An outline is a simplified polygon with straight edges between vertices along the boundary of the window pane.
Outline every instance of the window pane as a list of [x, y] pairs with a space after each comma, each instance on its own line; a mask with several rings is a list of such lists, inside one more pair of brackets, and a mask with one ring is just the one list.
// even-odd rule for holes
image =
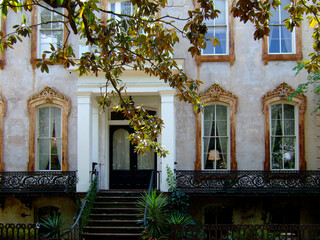
[[[214, 54], [214, 50], [213, 41], [211, 41], [207, 40], [206, 43], [206, 47], [207, 48], [203, 49], [203, 54]], [[205, 36], [206, 38], [211, 39], [214, 35], [214, 29], [215, 28], [211, 27], [207, 29], [209, 30], [208, 31]]]
[[219, 41], [219, 45], [216, 45], [215, 48], [215, 54], [226, 54], [227, 33], [226, 34], [227, 28], [225, 27], [216, 27], [215, 30], [215, 35], [218, 39]]
[[288, 120], [291, 119], [295, 120], [294, 119], [295, 111], [294, 112], [295, 107], [292, 105], [288, 104], [284, 104], [284, 118]]
[[215, 115], [214, 113], [215, 109], [215, 105], [208, 105], [210, 106], [206, 106], [204, 109], [204, 118], [205, 122], [207, 120], [215, 120]]
[[56, 107], [52, 107], [51, 110], [51, 137], [61, 137], [61, 109]]
[[39, 163], [39, 170], [49, 170], [49, 162], [50, 144], [50, 140], [48, 139], [42, 139], [38, 140], [38, 145]]
[[39, 114], [39, 120], [38, 118], [39, 124], [39, 137], [49, 137], [49, 108], [47, 107], [43, 108], [41, 108], [38, 110]]
[[281, 52], [284, 53], [289, 53], [293, 52], [292, 47], [292, 33], [283, 26], [281, 28]]
[[62, 143], [61, 139], [57, 139], [55, 138], [51, 140], [51, 169], [49, 170], [61, 170], [61, 162], [60, 164], [61, 159], [61, 155]]
[[131, 15], [132, 14], [131, 7], [132, 9], [132, 5], [130, 1], [123, 1], [125, 2], [121, 2], [121, 14]]
[[129, 133], [127, 130], [123, 129], [119, 129], [114, 132], [113, 139], [113, 170], [129, 170], [130, 168], [130, 143], [128, 137], [129, 137]]
[[156, 153], [147, 151], [146, 154], [142, 155], [138, 155], [138, 162], [137, 166], [138, 170], [153, 170], [154, 168], [155, 158], [155, 154]]
[[280, 26], [270, 26], [269, 46], [269, 53], [279, 53], [280, 51], [280, 41], [279, 36]]
[[295, 138], [284, 138], [284, 151], [283, 155], [284, 167], [286, 169], [294, 169], [295, 167]]
[[270, 13], [273, 15], [271, 16], [270, 17], [270, 24], [278, 24], [280, 23], [279, 16], [279, 9], [276, 9], [276, 10], [272, 7], [271, 6]]
[[[51, 20], [51, 12], [45, 9], [41, 9], [40, 18], [40, 22], [38, 23], [50, 22]], [[46, 23], [48, 24], [43, 24], [39, 27], [42, 29], [50, 29], [51, 27], [51, 23]]]
[[215, 19], [215, 25], [227, 25], [226, 18], [226, 5], [225, 0], [215, 0], [215, 8], [220, 10], [220, 12], [222, 13], [218, 14], [218, 18]]
[[216, 135], [215, 130], [216, 130], [215, 127], [215, 122], [213, 121], [204, 121], [204, 136], [214, 136]]

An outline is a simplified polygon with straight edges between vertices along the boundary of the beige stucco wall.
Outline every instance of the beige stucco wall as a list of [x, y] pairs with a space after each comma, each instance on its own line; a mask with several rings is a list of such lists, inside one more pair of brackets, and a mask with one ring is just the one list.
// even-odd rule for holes
[[[263, 169], [264, 153], [264, 118], [262, 112], [261, 97], [269, 91], [273, 90], [276, 86], [285, 81], [294, 88], [306, 78], [306, 74], [300, 74], [296, 77], [292, 68], [298, 64], [294, 61], [281, 61], [270, 62], [265, 66], [262, 60], [262, 41], [253, 40], [254, 27], [250, 24], [244, 24], [235, 19], [235, 61], [233, 65], [228, 62], [202, 63], [199, 69], [200, 79], [204, 82], [200, 90], [204, 90], [216, 82], [226, 90], [231, 92], [239, 98], [238, 112], [236, 116], [236, 156], [238, 164], [238, 169], [248, 169], [259, 170]], [[46, 86], [50, 86], [71, 99], [71, 111], [68, 121], [68, 154], [69, 170], [77, 170], [77, 100], [76, 96], [78, 77], [74, 70], [65, 69], [61, 66], [50, 66], [50, 74], [41, 73], [39, 69], [33, 69], [30, 63], [30, 39], [26, 39], [23, 43], [18, 43], [14, 49], [9, 49], [6, 53], [6, 64], [4, 70], [0, 70], [0, 92], [7, 100], [7, 112], [4, 122], [4, 152], [3, 157], [6, 171], [27, 170], [28, 156], [28, 134], [29, 125], [27, 107], [27, 98], [40, 91]], [[194, 169], [195, 155], [195, 117], [191, 105], [177, 101], [175, 105], [176, 109], [176, 149], [177, 169]], [[319, 118], [316, 114], [311, 114], [315, 107], [316, 97], [311, 93], [307, 93], [308, 104], [305, 116], [306, 136], [306, 157], [308, 169], [320, 169], [318, 158], [320, 149], [316, 147], [319, 140], [317, 136], [319, 130], [316, 123]], [[185, 59], [186, 73], [191, 77], [196, 78], [198, 70], [195, 60], [186, 51], [189, 45], [186, 39], [181, 38], [181, 42], [177, 45], [175, 57]], [[193, 8], [193, 0], [180, 0], [178, 1], [169, 1], [167, 9], [163, 10], [162, 15], [173, 13], [181, 17], [186, 16], [186, 11]], [[312, 42], [307, 24], [303, 23], [303, 53], [305, 58], [312, 47]], [[104, 158], [106, 142], [101, 134], [99, 143], [100, 158]], [[14, 14], [9, 14], [7, 21], [7, 26], [20, 23]], [[27, 21], [31, 22], [30, 14], [27, 14]], [[71, 42], [76, 42], [71, 37]], [[101, 121], [105, 118], [101, 117]]]
[[35, 208], [39, 208], [47, 206], [52, 206], [60, 208], [62, 218], [66, 220], [69, 227], [74, 223], [73, 217], [76, 216], [76, 206], [75, 202], [72, 198], [68, 197], [60, 197], [52, 196], [50, 197], [25, 197], [21, 198], [11, 197], [6, 197], [4, 200], [4, 206], [0, 208], [0, 223], [34, 223], [35, 219]]
[[[202, 63], [199, 69], [200, 75], [200, 79], [203, 83], [200, 91], [204, 91], [214, 83], [217, 83], [227, 91], [230, 91], [238, 97], [238, 111], [236, 117], [236, 157], [239, 170], [263, 170], [263, 165], [265, 153], [264, 144], [264, 117], [262, 110], [261, 98], [268, 92], [274, 90], [277, 86], [283, 82], [288, 83], [291, 87], [295, 88], [301, 83], [306, 81], [306, 73], [300, 73], [297, 77], [292, 69], [297, 65], [297, 61], [270, 61], [266, 66], [262, 60], [262, 40], [255, 41], [253, 38], [254, 27], [251, 23], [244, 24], [235, 19], [235, 60], [233, 66], [228, 62], [212, 62]], [[176, 117], [177, 133], [177, 169], [193, 169], [195, 160], [195, 119], [192, 112], [192, 108], [183, 103], [177, 103]], [[318, 160], [319, 152], [317, 141], [319, 141], [317, 134], [318, 130], [317, 121], [320, 118], [313, 112], [316, 106], [317, 96], [311, 92], [307, 94], [307, 110], [305, 114], [305, 120], [306, 158], [308, 170], [315, 170], [320, 169], [320, 164]], [[186, 55], [185, 50], [187, 45], [185, 40], [178, 46], [177, 57], [182, 57], [184, 52], [186, 63], [186, 73], [193, 77], [197, 77], [197, 66], [195, 60]], [[312, 47], [311, 29], [309, 29], [307, 23], [302, 24], [303, 32], [302, 36], [303, 54], [305, 60]], [[185, 7], [192, 7], [191, 1], [185, 0]], [[169, 11], [174, 12], [179, 8], [171, 7]]]
[[[76, 143], [77, 131], [76, 127], [77, 123], [77, 103], [75, 94], [76, 90], [77, 75], [71, 70], [64, 69], [62, 66], [50, 66], [50, 74], [43, 73], [38, 69], [34, 69], [30, 63], [31, 50], [30, 39], [26, 38], [23, 42], [15, 45], [13, 49], [6, 50], [6, 64], [3, 70], [0, 71], [0, 93], [7, 99], [7, 111], [4, 123], [4, 150], [3, 157], [6, 171], [26, 171], [28, 162], [29, 151], [28, 147], [29, 131], [29, 123], [27, 107], [27, 99], [33, 95], [41, 91], [46, 86], [51, 87], [58, 92], [70, 98], [71, 102], [71, 111], [68, 120], [69, 129], [68, 134], [68, 154], [69, 170], [76, 170]], [[10, 12], [7, 18], [7, 27], [11, 26], [15, 24], [19, 24], [19, 19], [16, 18], [16, 15]], [[27, 14], [27, 19], [30, 23], [30, 14]], [[6, 30], [10, 33], [10, 28]]]

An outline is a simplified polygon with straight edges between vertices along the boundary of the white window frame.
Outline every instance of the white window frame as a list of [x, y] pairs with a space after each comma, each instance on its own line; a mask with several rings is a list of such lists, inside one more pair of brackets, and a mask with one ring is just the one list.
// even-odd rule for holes
[[[62, 44], [64, 44], [64, 26], [61, 22], [61, 28], [52, 29], [54, 28], [42, 29], [41, 27], [42, 25], [38, 25], [37, 30], [38, 32], [37, 37], [38, 35], [37, 44], [37, 58], [42, 58], [43, 51], [41, 51], [41, 31], [62, 31]], [[44, 8], [40, 7], [38, 7], [37, 22], [39, 24], [41, 23], [41, 13]], [[53, 12], [52, 12], [52, 14], [57, 14]], [[49, 5], [48, 8], [51, 8]], [[55, 47], [57, 47], [56, 45]], [[52, 15], [51, 16], [52, 18]]]
[[[51, 104], [44, 104], [46, 105], [42, 105], [36, 108], [36, 140], [35, 144], [36, 164], [36, 169], [40, 171], [62, 171], [62, 165], [63, 143], [62, 130], [63, 132], [62, 126], [63, 116], [63, 110], [60, 106]], [[61, 152], [59, 158], [60, 165], [60, 169], [59, 170], [57, 169], [52, 170], [50, 169], [47, 170], [43, 169], [40, 170], [39, 163], [40, 165], [39, 154], [39, 138], [40, 140], [39, 133], [39, 110], [42, 108], [49, 108], [49, 116], [51, 115], [51, 109], [52, 107], [59, 108], [61, 112], [60, 117], [61, 121], [60, 122], [60, 131], [61, 129], [60, 136], [62, 137], [55, 137], [56, 140], [59, 139], [61, 140], [61, 148], [60, 146]], [[51, 117], [49, 117], [49, 133], [50, 133], [51, 119]], [[51, 139], [53, 140], [55, 138], [49, 137], [45, 137], [47, 138], [40, 138], [43, 139]], [[51, 148], [49, 148], [49, 156], [51, 156]], [[51, 166], [51, 159], [49, 159], [49, 166]]]
[[281, 49], [282, 49], [281, 44], [281, 36], [282, 30], [281, 32], [281, 27], [285, 27], [285, 25], [282, 18], [282, 12], [286, 10], [283, 10], [283, 8], [287, 5], [279, 5], [279, 7], [274, 11], [277, 11], [279, 14], [279, 23], [277, 24], [271, 24], [270, 22], [269, 26], [278, 26], [279, 28], [279, 52], [275, 52], [271, 53], [270, 50], [270, 37], [268, 37], [268, 54], [272, 55], [273, 54], [295, 54], [297, 50], [296, 49], [296, 31], [294, 27], [294, 29], [291, 33], [291, 39], [292, 37], [291, 45], [292, 51], [290, 52], [282, 52]]
[[[205, 127], [204, 121], [205, 123], [204, 116], [204, 112], [202, 112], [201, 135], [201, 139], [202, 143], [201, 145], [202, 147], [201, 152], [202, 170], [207, 171], [226, 171], [230, 170], [230, 109], [229, 105], [219, 102], [211, 102], [211, 103], [206, 105], [206, 106], [215, 105], [219, 105], [227, 107], [227, 139], [227, 156], [226, 169], [217, 169], [216, 166], [216, 161], [213, 162], [215, 162], [214, 167], [213, 169], [207, 169], [205, 168], [204, 151], [204, 139], [206, 136], [205, 137], [204, 134], [204, 125]], [[211, 137], [209, 136], [207, 136], [207, 137]], [[216, 115], [216, 110], [215, 113]]]
[[[271, 104], [270, 105], [269, 121], [270, 123], [270, 142], [269, 140], [270, 146], [269, 144], [270, 152], [270, 169], [273, 171], [290, 171], [299, 170], [299, 121], [299, 115], [298, 108], [295, 104], [291, 104], [287, 102], [281, 101], [279, 102], [275, 102]], [[295, 160], [295, 168], [291, 169], [285, 169], [284, 166], [284, 162], [283, 160], [281, 168], [277, 169], [273, 169], [272, 166], [272, 136], [273, 138], [272, 131], [272, 106], [275, 105], [279, 105], [277, 104], [282, 104], [282, 118], [283, 118], [284, 113], [283, 108], [284, 105], [289, 105], [294, 106], [294, 119], [295, 123], [294, 124], [294, 129], [295, 135], [293, 136], [288, 136], [284, 135], [280, 136], [283, 138], [288, 137], [294, 137], [295, 139], [294, 144], [295, 142], [295, 156], [294, 154]], [[283, 121], [286, 119], [282, 119], [282, 122]], [[284, 127], [284, 122], [283, 125]]]
[[[224, 25], [211, 25], [207, 23], [209, 22], [208, 20], [204, 20], [205, 24], [206, 23], [208, 30], [208, 32], [210, 28], [216, 29], [217, 28], [226, 28], [226, 52], [224, 53], [215, 53], [216, 49], [216, 47], [213, 47], [213, 53], [204, 53], [204, 49], [201, 50], [201, 55], [207, 56], [214, 55], [229, 55], [229, 41], [230, 43], [229, 34], [229, 0], [224, 0], [225, 4], [225, 20], [226, 24]], [[211, 41], [206, 43], [208, 47], [208, 44], [213, 44]], [[216, 22], [216, 19], [213, 19], [214, 23]], [[216, 35], [214, 34], [213, 34], [214, 36]], [[210, 21], [212, 21], [211, 19]], [[215, 30], [214, 31], [215, 33]]]

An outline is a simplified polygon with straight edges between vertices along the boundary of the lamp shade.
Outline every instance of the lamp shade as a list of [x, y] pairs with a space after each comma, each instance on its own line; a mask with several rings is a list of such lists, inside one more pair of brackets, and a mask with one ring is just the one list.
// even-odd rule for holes
[[209, 154], [208, 160], [214, 161], [216, 160], [220, 160], [221, 158], [220, 159], [220, 154], [218, 150], [211, 150], [210, 149]]

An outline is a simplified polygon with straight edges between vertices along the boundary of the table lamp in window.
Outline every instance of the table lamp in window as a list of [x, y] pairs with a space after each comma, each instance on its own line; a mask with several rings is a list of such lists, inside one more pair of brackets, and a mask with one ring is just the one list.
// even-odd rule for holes
[[209, 154], [208, 160], [214, 161], [221, 160], [219, 151], [217, 150], [211, 150], [210, 149]]

